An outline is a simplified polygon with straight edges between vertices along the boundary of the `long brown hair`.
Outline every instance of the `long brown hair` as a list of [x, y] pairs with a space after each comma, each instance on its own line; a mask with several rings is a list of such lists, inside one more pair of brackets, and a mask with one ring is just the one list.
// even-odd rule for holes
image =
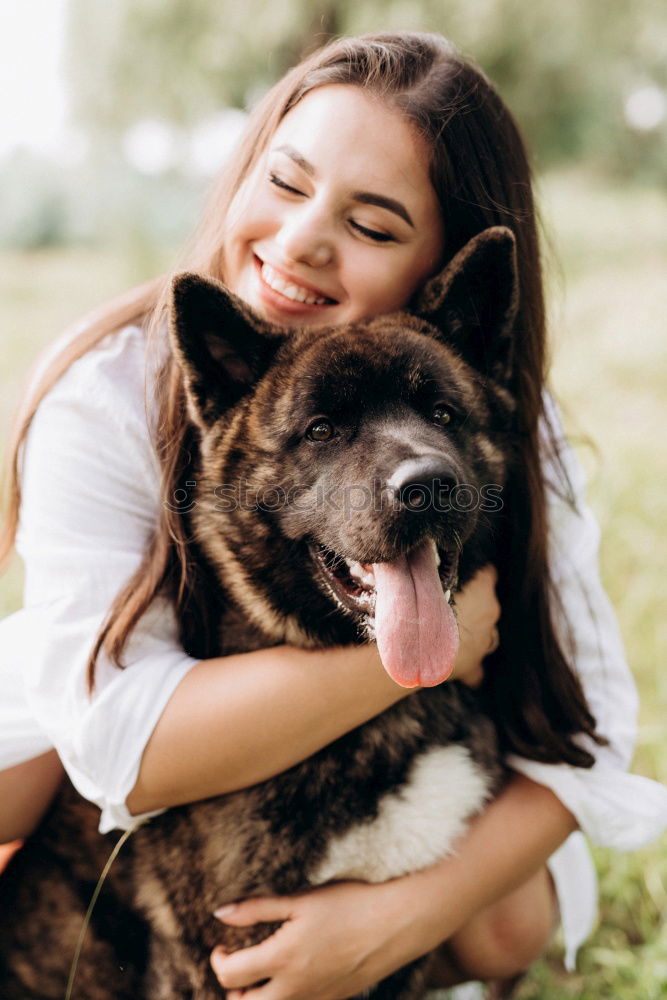
[[[342, 38], [314, 53], [289, 72], [255, 108], [236, 155], [219, 177], [201, 224], [179, 265], [224, 279], [223, 251], [226, 219], [232, 199], [264, 151], [283, 116], [313, 88], [331, 84], [359, 85], [402, 113], [423, 138], [431, 153], [430, 174], [443, 211], [447, 257], [453, 256], [472, 236], [491, 225], [508, 225], [516, 236], [521, 287], [520, 306], [514, 329], [515, 387], [519, 414], [517, 471], [506, 493], [508, 515], [499, 555], [499, 594], [502, 606], [501, 643], [485, 688], [500, 723], [503, 746], [535, 759], [591, 766], [593, 759], [573, 737], [583, 732], [596, 739], [594, 722], [580, 685], [561, 648], [553, 624], [547, 550], [546, 500], [539, 426], [549, 424], [544, 409], [546, 335], [539, 242], [528, 158], [515, 120], [483, 73], [441, 36], [419, 32]], [[119, 667], [130, 633], [157, 593], [166, 590], [174, 599], [179, 616], [197, 614], [196, 571], [180, 514], [165, 504], [141, 565], [115, 600], [90, 657], [91, 684], [96, 659], [102, 649]], [[165, 326], [171, 275], [165, 275], [118, 302], [79, 336], [51, 368], [20, 421], [11, 452], [11, 494], [2, 555], [13, 545], [20, 500], [17, 454], [39, 402], [68, 365], [108, 333], [131, 320], [141, 321], [153, 337], [159, 337]], [[155, 444], [162, 471], [162, 497], [172, 497], [181, 480], [193, 442], [191, 427], [185, 417], [182, 379], [171, 355], [161, 368], [157, 388], [159, 418]]]

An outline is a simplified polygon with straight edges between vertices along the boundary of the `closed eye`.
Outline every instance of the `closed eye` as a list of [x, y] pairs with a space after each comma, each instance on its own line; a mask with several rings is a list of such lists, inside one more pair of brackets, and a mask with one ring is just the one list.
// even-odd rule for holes
[[[351, 219], [350, 226], [359, 233], [375, 242], [380, 243], [396, 242], [395, 237], [384, 232], [374, 230], [363, 225]], [[286, 192], [304, 197], [305, 193], [289, 184], [273, 171], [269, 175], [269, 180], [272, 185]]]
[[288, 184], [277, 175], [274, 173], [269, 173], [269, 179], [270, 183], [279, 188], [295, 194], [302, 195], [305, 193]]
[[396, 242], [395, 237], [386, 233], [373, 230], [366, 227], [353, 220], [350, 220], [350, 225], [357, 231], [371, 239], [377, 242]]

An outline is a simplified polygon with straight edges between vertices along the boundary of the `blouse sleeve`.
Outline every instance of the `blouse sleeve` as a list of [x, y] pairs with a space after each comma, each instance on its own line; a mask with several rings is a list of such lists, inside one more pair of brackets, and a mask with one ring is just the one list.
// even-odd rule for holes
[[573, 450], [566, 441], [553, 403], [549, 401], [553, 425], [559, 432], [558, 451], [572, 487], [574, 504], [564, 496], [553, 463], [547, 460], [545, 471], [548, 487], [548, 516], [551, 573], [560, 606], [554, 609], [555, 624], [564, 649], [570, 651], [591, 710], [597, 721], [597, 731], [608, 740], [608, 746], [598, 746], [587, 738], [585, 744], [596, 759], [592, 770], [566, 765], [548, 765], [512, 755], [507, 759], [511, 768], [550, 788], [576, 817], [580, 827], [594, 844], [625, 850], [640, 848], [660, 834], [667, 825], [667, 789], [657, 782], [627, 772], [634, 749], [638, 708], [637, 692], [627, 664], [614, 612], [601, 584], [598, 565], [599, 527], [584, 499], [585, 477]]
[[116, 595], [138, 567], [158, 516], [159, 476], [149, 440], [144, 403], [143, 335], [130, 327], [74, 364], [43, 400], [32, 423], [22, 458], [22, 506], [17, 548], [25, 563], [25, 600], [13, 626], [13, 653], [20, 661], [28, 702], [37, 722], [55, 746], [76, 788], [102, 809], [100, 830], [131, 826], [144, 817], [131, 817], [124, 803], [136, 780], [143, 750], [175, 687], [196, 661], [179, 646], [175, 616], [169, 602], [157, 599], [135, 629], [125, 655], [126, 669], [120, 670], [101, 654], [94, 697], [88, 695], [85, 666], [98, 632]]

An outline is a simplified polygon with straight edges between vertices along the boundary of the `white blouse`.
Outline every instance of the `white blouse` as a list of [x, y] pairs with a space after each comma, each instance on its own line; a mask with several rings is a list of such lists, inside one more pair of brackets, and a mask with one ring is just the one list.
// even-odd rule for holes
[[[116, 594], [138, 566], [158, 517], [160, 472], [151, 446], [145, 397], [145, 338], [140, 328], [130, 325], [76, 361], [40, 404], [24, 447], [21, 518], [17, 546], [26, 568], [24, 608], [0, 623], [0, 646], [4, 654], [0, 669], [0, 769], [24, 761], [55, 746], [76, 788], [101, 808], [100, 830], [130, 827], [143, 817], [131, 817], [124, 803], [136, 780], [144, 747], [176, 686], [196, 662], [179, 645], [174, 611], [168, 601], [158, 600], [135, 629], [125, 655], [127, 669], [120, 671], [100, 655], [94, 698], [87, 694], [86, 665], [92, 644]], [[667, 825], [667, 789], [645, 778], [627, 774], [635, 737], [637, 698], [611, 608], [600, 583], [597, 566], [598, 528], [583, 501], [583, 476], [572, 450], [563, 442], [564, 455], [577, 499], [577, 512], [552, 489], [549, 494], [551, 563], [566, 618], [575, 640], [575, 662], [600, 732], [609, 739], [609, 747], [592, 747], [597, 763], [592, 770], [538, 763], [512, 756], [510, 766], [553, 790], [576, 817], [583, 832], [596, 844], [632, 850], [655, 838]], [[552, 859], [568, 950], [568, 963], [591, 927], [595, 912], [595, 880], [581, 834], [574, 834]]]

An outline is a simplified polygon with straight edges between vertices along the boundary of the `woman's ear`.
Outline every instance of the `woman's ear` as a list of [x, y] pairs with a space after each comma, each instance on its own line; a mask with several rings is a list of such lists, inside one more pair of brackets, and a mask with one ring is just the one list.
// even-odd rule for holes
[[183, 273], [173, 279], [170, 324], [172, 348], [182, 370], [192, 418], [203, 427], [211, 426], [224, 412], [250, 390], [266, 371], [285, 338], [285, 333], [256, 317], [246, 305], [219, 281], [199, 274]]
[[454, 348], [474, 367], [485, 375], [503, 382], [510, 377], [512, 365], [512, 330], [518, 307], [519, 294], [515, 236], [507, 227], [497, 226], [486, 229], [471, 239], [453, 258], [440, 273], [429, 280], [415, 300], [413, 311], [427, 319], [441, 331], [448, 345]]

